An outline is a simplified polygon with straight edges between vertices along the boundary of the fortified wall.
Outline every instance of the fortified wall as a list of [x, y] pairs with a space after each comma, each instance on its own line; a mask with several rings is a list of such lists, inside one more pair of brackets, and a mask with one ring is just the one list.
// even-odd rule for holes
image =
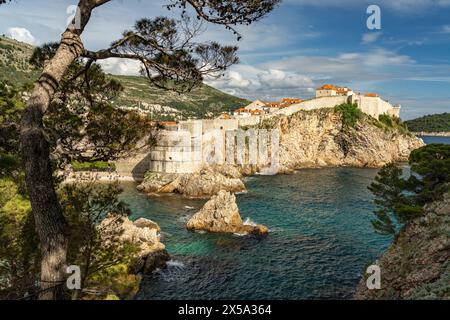
[[382, 114], [400, 117], [400, 107], [395, 107], [379, 97], [369, 97], [356, 94], [347, 96], [343, 95], [329, 96], [322, 96], [283, 108], [271, 113], [233, 119], [220, 119], [183, 121], [171, 127], [161, 131], [158, 135], [157, 144], [150, 150], [135, 157], [116, 163], [116, 167], [119, 174], [126, 175], [132, 174], [135, 180], [142, 180], [146, 171], [165, 173], [191, 173], [196, 171], [206, 164], [220, 164], [255, 165], [260, 168], [267, 167], [274, 167], [277, 163], [277, 151], [279, 138], [276, 132], [252, 129], [245, 131], [241, 128], [254, 127], [266, 120], [281, 115], [289, 116], [302, 110], [307, 111], [324, 108], [331, 108], [344, 103], [356, 103], [363, 112], [375, 118]]
[[274, 168], [278, 163], [278, 154], [279, 138], [277, 130], [261, 130], [251, 129], [246, 131], [239, 129], [239, 122], [235, 120], [193, 120], [180, 122], [174, 129], [161, 131], [157, 143], [149, 152], [148, 170], [161, 173], [191, 173], [196, 171], [206, 164], [213, 165], [219, 165], [226, 164], [242, 166], [256, 166], [260, 168]]

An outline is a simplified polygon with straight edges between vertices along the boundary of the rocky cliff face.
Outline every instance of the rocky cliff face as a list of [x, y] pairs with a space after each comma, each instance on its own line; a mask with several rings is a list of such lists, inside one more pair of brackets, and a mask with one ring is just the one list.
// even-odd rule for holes
[[129, 243], [134, 245], [138, 248], [136, 264], [130, 267], [131, 271], [134, 273], [144, 272], [142, 273], [150, 273], [157, 268], [164, 268], [166, 265], [166, 261], [170, 260], [164, 244], [160, 242], [160, 232], [161, 230], [158, 224], [150, 220], [142, 218], [133, 222], [126, 217], [121, 217], [119, 222], [118, 218], [110, 216], [103, 220], [98, 227], [101, 232], [102, 236], [105, 241], [111, 241], [109, 234], [117, 234], [117, 228], [121, 230], [119, 232], [120, 234], [119, 239], [111, 239], [114, 241], [119, 241], [122, 243]]
[[350, 128], [344, 128], [342, 120], [342, 114], [331, 109], [320, 109], [312, 111], [299, 112], [289, 117], [280, 117], [274, 125], [280, 129], [280, 162], [282, 166], [295, 169], [309, 167], [343, 166], [362, 167], [380, 167], [391, 162], [406, 161], [411, 151], [424, 145], [422, 140], [393, 128], [389, 128], [373, 118], [363, 114], [354, 127]]
[[355, 298], [360, 299], [446, 299], [450, 299], [450, 193], [446, 193], [443, 201], [433, 203], [425, 207], [425, 215], [413, 221], [402, 230], [395, 241], [387, 251], [383, 254], [378, 263], [381, 270], [381, 290], [368, 290], [366, 286], [366, 279], [362, 279], [358, 286]]
[[241, 192], [246, 190], [245, 186], [241, 179], [242, 175], [235, 167], [229, 166], [216, 166], [212, 167], [206, 166], [197, 172], [190, 174], [173, 174], [151, 173], [147, 174], [143, 183], [138, 186], [138, 190], [147, 193], [178, 193], [190, 198], [208, 198], [217, 194], [222, 190], [230, 192]]
[[212, 197], [204, 206], [201, 210], [194, 215], [188, 222], [186, 226], [188, 230], [198, 230], [219, 233], [236, 233], [245, 234], [264, 235], [268, 233], [268, 228], [261, 225], [254, 225], [244, 224], [239, 213], [235, 195], [225, 191], [220, 191], [217, 195]]

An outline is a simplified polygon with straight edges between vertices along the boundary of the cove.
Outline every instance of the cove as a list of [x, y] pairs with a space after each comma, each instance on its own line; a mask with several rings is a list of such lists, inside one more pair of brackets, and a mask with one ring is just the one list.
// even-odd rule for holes
[[134, 183], [125, 183], [122, 199], [129, 204], [133, 214], [132, 219], [143, 217], [156, 221], [162, 228], [163, 241], [173, 259], [166, 270], [158, 271], [143, 279], [137, 299], [350, 299], [365, 268], [379, 257], [391, 242], [391, 237], [376, 235], [371, 224], [373, 208], [372, 197], [367, 188], [377, 173], [374, 169], [335, 168], [331, 169], [303, 169], [293, 175], [261, 176], [247, 178], [246, 183], [249, 192], [237, 196], [242, 217], [268, 226], [271, 231], [268, 237], [260, 239], [246, 236], [195, 233], [186, 230], [184, 225], [188, 218], [200, 208], [205, 201], [183, 199], [175, 195], [150, 198], [136, 191]]

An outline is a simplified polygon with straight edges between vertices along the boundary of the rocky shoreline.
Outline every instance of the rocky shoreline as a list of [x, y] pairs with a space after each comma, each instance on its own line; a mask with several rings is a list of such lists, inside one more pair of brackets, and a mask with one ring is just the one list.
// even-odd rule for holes
[[402, 229], [390, 247], [381, 257], [377, 263], [381, 271], [381, 290], [368, 290], [366, 284], [366, 278], [361, 279], [355, 295], [355, 299], [383, 300], [426, 299], [450, 299], [450, 193], [446, 193], [443, 200], [426, 205], [424, 209], [425, 214], [409, 223]]
[[243, 181], [243, 176], [239, 170], [233, 166], [221, 165], [223, 166], [205, 166], [197, 172], [188, 174], [182, 174], [148, 173], [143, 182], [136, 188], [140, 191], [148, 194], [161, 193], [177, 193], [182, 195], [187, 198], [195, 198], [200, 199], [205, 198], [209, 198], [217, 194], [222, 190], [234, 193], [247, 191]]
[[413, 135], [418, 136], [426, 136], [443, 137], [450, 137], [450, 132], [412, 132]]
[[[166, 267], [166, 262], [170, 260], [170, 256], [166, 250], [164, 245], [161, 241], [160, 228], [158, 224], [148, 219], [141, 218], [133, 222], [127, 217], [119, 217], [109, 216], [99, 224], [98, 228], [102, 237], [103, 241], [119, 241], [122, 245], [131, 244], [137, 248], [135, 263], [129, 266], [130, 272], [136, 274], [149, 274], [158, 268], [162, 269]], [[118, 229], [120, 234], [118, 239], [113, 235], [117, 234]]]

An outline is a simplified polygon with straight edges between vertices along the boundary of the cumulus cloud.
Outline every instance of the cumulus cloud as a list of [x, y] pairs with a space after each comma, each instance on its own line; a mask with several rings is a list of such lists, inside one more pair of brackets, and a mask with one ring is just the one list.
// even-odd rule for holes
[[252, 66], [248, 65], [238, 65], [233, 67], [226, 77], [208, 83], [212, 86], [229, 93], [250, 99], [276, 100], [282, 97], [291, 97], [308, 98], [314, 94], [314, 88], [320, 84], [327, 83], [333, 83], [344, 86], [350, 86], [363, 91], [371, 89], [377, 81], [383, 81], [395, 79], [410, 80], [415, 77], [428, 78], [430, 74], [440, 78], [448, 76], [449, 68], [427, 66], [419, 64], [408, 55], [400, 54], [394, 51], [383, 48], [375, 48], [362, 52], [344, 52], [334, 56], [294, 56], [287, 58], [269, 61]]
[[209, 84], [225, 92], [245, 98], [250, 99], [276, 100], [283, 97], [301, 97], [310, 96], [313, 91], [314, 83], [312, 79], [297, 72], [284, 71], [275, 69], [268, 69], [246, 65], [237, 65], [222, 78], [206, 82]]
[[37, 45], [39, 43], [38, 42], [29, 30], [25, 28], [19, 27], [12, 27], [7, 29], [6, 36], [15, 40], [33, 45]]
[[279, 70], [271, 69], [271, 70], [259, 73], [258, 77], [260, 84], [264, 87], [280, 89], [287, 88], [307, 88], [313, 86], [313, 82], [312, 79], [306, 76], [295, 73], [289, 73]]
[[139, 62], [134, 60], [126, 59], [114, 58], [110, 58], [100, 61], [99, 63], [102, 67], [105, 72], [116, 75], [139, 75], [141, 66]]
[[226, 80], [229, 87], [238, 88], [247, 88], [251, 85], [251, 81], [250, 80], [243, 77], [239, 72], [231, 71], [230, 71], [227, 76]]
[[362, 39], [362, 43], [365, 44], [370, 44], [375, 42], [381, 37], [382, 33], [383, 32], [369, 32], [371, 33], [367, 33], [363, 34]]

